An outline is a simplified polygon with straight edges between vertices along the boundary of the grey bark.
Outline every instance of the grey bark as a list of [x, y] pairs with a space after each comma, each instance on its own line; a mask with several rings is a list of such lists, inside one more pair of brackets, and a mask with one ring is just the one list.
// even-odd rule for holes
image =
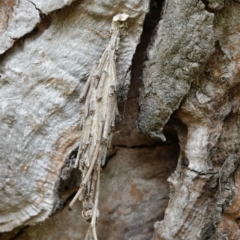
[[204, 9], [205, 5], [200, 1], [176, 1], [166, 1], [163, 10], [163, 17], [157, 27], [156, 35], [148, 52], [148, 59], [144, 73], [143, 79], [144, 87], [140, 101], [140, 114], [138, 123], [138, 127], [141, 132], [149, 134], [151, 137], [164, 139], [162, 132], [163, 127], [169, 119], [174, 110], [178, 108], [183, 98], [189, 90], [192, 82], [197, 78], [208, 58], [213, 51], [214, 47], [213, 29], [213, 15]]
[[[239, 220], [240, 216], [239, 205], [239, 133], [239, 42], [240, 6], [238, 1], [230, 0], [193, 1], [167, 0], [164, 4], [160, 16], [156, 17], [152, 10], [157, 8], [157, 1], [151, 1], [151, 9], [149, 0], [129, 1], [43, 1], [5, 0], [0, 3], [0, 158], [0, 225], [1, 239], [37, 239], [83, 239], [87, 225], [81, 219], [81, 208], [78, 203], [70, 213], [66, 208], [78, 187], [80, 175], [73, 167], [77, 148], [81, 141], [80, 117], [79, 112], [82, 105], [78, 100], [91, 69], [98, 61], [109, 41], [109, 32], [113, 16], [119, 13], [129, 14], [128, 27], [119, 44], [117, 64], [118, 97], [122, 118], [113, 137], [113, 147], [102, 173], [98, 230], [99, 239], [152, 239], [156, 240], [199, 239], [240, 239]], [[144, 30], [144, 21], [150, 25], [154, 17], [158, 24], [153, 32]], [[137, 48], [142, 33], [141, 43], [148, 49]], [[42, 222], [41, 226], [21, 228]], [[151, 37], [150, 45], [145, 39], [149, 33]], [[149, 20], [144, 19], [149, 11]], [[137, 90], [141, 87], [140, 98]]]
[[[219, 11], [219, 8], [214, 9], [214, 16], [212, 28], [214, 32], [215, 50], [206, 63], [203, 71], [200, 71], [200, 75], [195, 75], [190, 90], [182, 102], [180, 107], [177, 111], [176, 116], [184, 123], [187, 128], [187, 132], [179, 131], [181, 151], [176, 171], [169, 180], [172, 186], [171, 197], [168, 207], [166, 210], [164, 220], [155, 224], [156, 232], [154, 239], [239, 239], [239, 231], [237, 225], [238, 211], [232, 210], [238, 206], [237, 200], [238, 198], [237, 181], [239, 159], [238, 140], [237, 136], [239, 131], [237, 118], [239, 102], [238, 101], [238, 69], [237, 65], [238, 59], [237, 47], [239, 40], [237, 27], [239, 21], [238, 14], [240, 9], [238, 3], [229, 0]], [[211, 3], [206, 9], [213, 7]]]

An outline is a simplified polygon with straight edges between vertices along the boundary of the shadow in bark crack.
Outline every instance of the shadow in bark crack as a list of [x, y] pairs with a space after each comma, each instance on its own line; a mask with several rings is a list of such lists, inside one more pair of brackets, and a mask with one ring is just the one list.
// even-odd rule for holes
[[154, 144], [156, 141], [147, 136], [140, 135], [136, 129], [136, 122], [138, 118], [139, 112], [139, 107], [138, 103], [139, 97], [139, 91], [142, 86], [143, 88], [142, 79], [144, 64], [147, 58], [147, 49], [152, 40], [154, 33], [155, 28], [161, 18], [161, 13], [164, 1], [160, 0], [152, 0], [150, 3], [150, 10], [145, 19], [143, 27], [143, 31], [140, 40], [140, 42], [137, 47], [135, 53], [133, 57], [131, 71], [131, 81], [127, 101], [119, 103], [119, 110], [123, 117], [122, 121], [118, 125], [116, 129], [117, 134], [113, 138], [113, 145], [119, 145], [136, 146], [145, 144], [150, 145]]

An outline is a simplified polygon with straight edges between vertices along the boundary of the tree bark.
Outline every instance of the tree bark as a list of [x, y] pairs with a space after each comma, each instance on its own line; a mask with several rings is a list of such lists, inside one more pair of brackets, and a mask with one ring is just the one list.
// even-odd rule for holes
[[[0, 2], [0, 138], [0, 239], [25, 239], [84, 239], [88, 225], [81, 217], [82, 206], [77, 202], [70, 211], [68, 207], [81, 183], [81, 173], [74, 168], [78, 149], [82, 142], [82, 133], [94, 131], [89, 123], [80, 127], [85, 115], [79, 113], [84, 104], [79, 99], [92, 68], [96, 65], [110, 41], [112, 19], [117, 14], [123, 13], [129, 15], [126, 29], [122, 32], [116, 52], [117, 99], [120, 115], [112, 139], [106, 162], [101, 171], [101, 177], [97, 231], [99, 239], [151, 239], [155, 240], [200, 239], [240, 239], [239, 220], [240, 177], [239, 162], [239, 84], [240, 2], [236, 0], [183, 1], [175, 0], [158, 1], [154, 0], [89, 1], [81, 0], [48, 1], [7, 0]], [[105, 104], [98, 106], [98, 116], [104, 112]]]

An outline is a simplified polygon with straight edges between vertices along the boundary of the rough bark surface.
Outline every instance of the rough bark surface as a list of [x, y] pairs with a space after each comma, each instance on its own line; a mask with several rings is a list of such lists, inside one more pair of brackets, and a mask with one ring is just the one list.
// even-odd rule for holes
[[164, 6], [162, 19], [159, 23], [157, 27], [156, 35], [148, 52], [148, 60], [146, 63], [143, 79], [144, 86], [140, 102], [140, 114], [138, 122], [138, 127], [141, 132], [149, 135], [154, 138], [164, 139], [162, 132], [163, 127], [169, 119], [173, 111], [177, 109], [183, 98], [189, 90], [192, 82], [197, 78], [208, 58], [213, 51], [214, 47], [213, 29], [213, 15], [204, 9], [205, 5], [200, 1], [196, 0], [192, 1], [187, 1], [176, 0], [172, 1], [166, 1]]
[[[78, 1], [73, 4], [51, 14], [42, 21], [33, 33], [16, 42], [13, 48], [1, 56], [1, 74], [0, 89], [1, 107], [0, 111], [1, 121], [0, 134], [1, 138], [0, 143], [1, 152], [0, 171], [1, 182], [0, 205], [1, 212], [0, 219], [0, 231], [9, 231], [17, 227], [36, 223], [45, 219], [58, 208], [59, 202], [56, 192], [56, 188], [61, 169], [67, 156], [78, 146], [80, 139], [80, 105], [78, 98], [87, 75], [92, 67], [99, 59], [109, 40], [108, 36], [113, 16], [117, 13], [125, 12], [131, 16], [128, 22], [129, 29], [121, 42], [119, 48], [118, 81], [121, 88], [119, 95], [125, 98], [129, 83], [129, 71], [131, 60], [136, 48], [142, 29], [143, 20], [148, 9], [148, 1], [107, 1], [103, 3], [98, 1]], [[22, 21], [17, 21], [18, 25], [14, 25], [15, 30], [22, 28], [21, 23], [30, 24], [22, 11]], [[49, 7], [49, 4], [44, 1], [37, 7], [43, 9], [56, 9], [62, 6]], [[21, 10], [21, 4], [13, 8], [14, 13]], [[2, 10], [8, 12], [7, 7]], [[26, 5], [24, 9], [29, 9]]]
[[181, 1], [177, 0], [166, 0], [163, 6], [161, 1], [154, 0], [88, 1], [83, 0], [67, 1], [4, 0], [0, 2], [0, 184], [0, 238], [4, 240], [83, 239], [88, 226], [81, 217], [81, 207], [78, 202], [70, 212], [68, 206], [79, 186], [81, 174], [73, 167], [81, 137], [79, 112], [82, 105], [78, 100], [91, 69], [98, 61], [109, 42], [109, 31], [113, 16], [119, 13], [129, 14], [128, 27], [120, 42], [117, 61], [118, 99], [122, 120], [116, 127], [112, 142], [112, 150], [102, 170], [101, 189], [99, 204], [100, 215], [98, 220], [97, 229], [99, 239], [153, 240], [203, 240], [240, 239], [240, 194], [239, 189], [240, 179], [239, 128], [240, 100], [239, 46], [240, 40], [240, 5], [238, 0]]
[[238, 190], [239, 160], [239, 127], [238, 123], [239, 107], [239, 53], [238, 49], [239, 43], [239, 12], [240, 8], [239, 4], [233, 1], [228, 1], [220, 11], [215, 11], [213, 25], [215, 41], [216, 41], [215, 50], [206, 63], [204, 70], [193, 83], [189, 92], [182, 103], [176, 115], [187, 126], [187, 131], [180, 130], [179, 135], [181, 148], [181, 152], [177, 169], [169, 180], [172, 185], [171, 198], [163, 221], [156, 223], [156, 230], [155, 239], [240, 239], [238, 223], [239, 213], [239, 202], [237, 203], [239, 196]]

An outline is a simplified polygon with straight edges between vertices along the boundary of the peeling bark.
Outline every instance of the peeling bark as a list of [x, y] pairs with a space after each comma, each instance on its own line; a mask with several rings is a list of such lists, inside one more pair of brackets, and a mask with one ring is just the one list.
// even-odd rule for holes
[[16, 40], [20, 38], [26, 34], [30, 32], [35, 28], [36, 24], [40, 22], [40, 16], [38, 11], [30, 1], [24, 0], [7, 0], [0, 2], [0, 54], [2, 54], [12, 46]]

